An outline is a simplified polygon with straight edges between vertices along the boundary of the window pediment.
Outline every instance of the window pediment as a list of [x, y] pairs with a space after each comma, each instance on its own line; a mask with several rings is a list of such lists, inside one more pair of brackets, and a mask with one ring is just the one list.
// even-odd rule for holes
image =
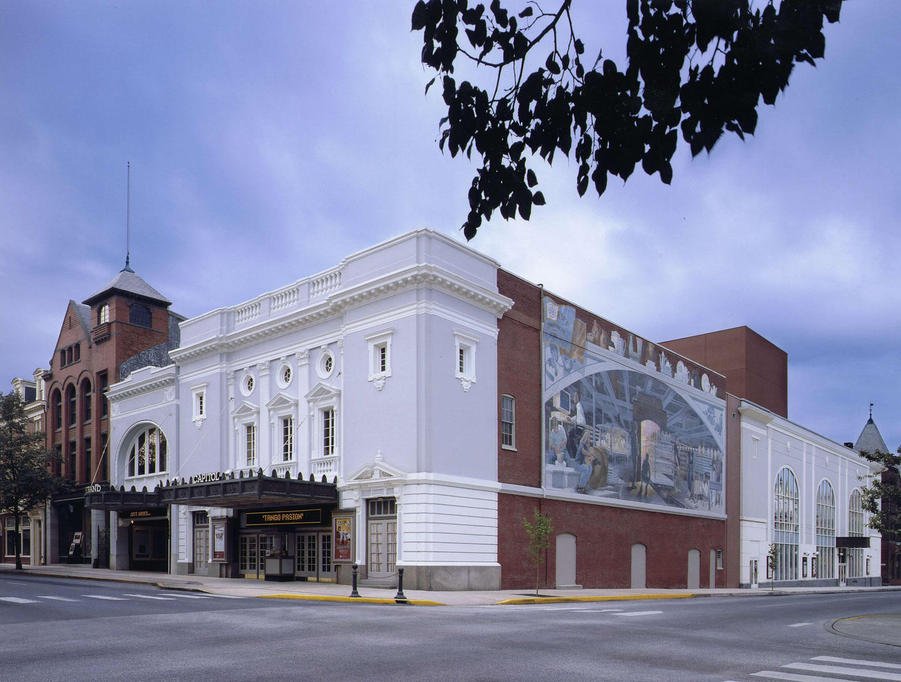
[[305, 399], [310, 403], [318, 403], [327, 402], [336, 399], [339, 395], [340, 392], [336, 389], [326, 384], [320, 382], [315, 385], [311, 391], [306, 394]]
[[297, 400], [290, 397], [282, 393], [279, 393], [265, 405], [271, 411], [276, 411], [293, 410], [297, 404]]
[[396, 479], [405, 478], [405, 473], [381, 461], [365, 465], [356, 471], [348, 480], [350, 482], [364, 482], [374, 480]]
[[240, 406], [233, 412], [233, 417], [239, 418], [246, 417], [255, 417], [259, 411], [258, 407], [248, 402], [242, 402]]

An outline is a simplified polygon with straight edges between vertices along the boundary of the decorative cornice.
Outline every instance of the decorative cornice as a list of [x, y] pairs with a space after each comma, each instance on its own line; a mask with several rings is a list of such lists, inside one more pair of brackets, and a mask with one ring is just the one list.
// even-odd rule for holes
[[172, 371], [163, 376], [159, 376], [144, 380], [134, 385], [125, 385], [128, 380], [119, 383], [115, 385], [108, 390], [107, 397], [111, 402], [125, 399], [152, 392], [167, 387], [171, 387], [176, 384], [177, 376], [176, 372]]
[[336, 291], [325, 299], [299, 311], [295, 311], [279, 317], [271, 317], [251, 326], [214, 336], [189, 346], [171, 350], [169, 355], [177, 362], [182, 362], [213, 353], [231, 351], [267, 338], [308, 326], [328, 318], [336, 317], [347, 309], [406, 291], [421, 288], [437, 289], [491, 312], [499, 318], [512, 307], [513, 300], [487, 288], [468, 281], [444, 269], [432, 264], [418, 264], [374, 279], [353, 287]]

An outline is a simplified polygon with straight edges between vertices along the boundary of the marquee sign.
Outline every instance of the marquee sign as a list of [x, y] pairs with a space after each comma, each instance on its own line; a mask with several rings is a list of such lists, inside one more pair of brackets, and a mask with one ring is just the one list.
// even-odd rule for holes
[[244, 512], [245, 526], [298, 525], [323, 525], [323, 508], [304, 508], [300, 509]]

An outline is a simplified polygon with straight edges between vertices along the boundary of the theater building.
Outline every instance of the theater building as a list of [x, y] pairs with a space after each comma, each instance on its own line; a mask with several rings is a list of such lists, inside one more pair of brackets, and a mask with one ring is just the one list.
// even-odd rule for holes
[[[779, 435], [789, 427], [754, 413], [753, 403], [728, 394], [729, 375], [670, 346], [653, 343], [500, 268], [496, 262], [437, 232], [420, 229], [352, 255], [333, 268], [255, 298], [181, 322], [181, 345], [170, 352], [172, 366], [139, 368], [111, 387], [110, 484], [88, 494], [88, 506], [109, 512], [111, 566], [122, 570], [152, 564], [175, 574], [349, 582], [352, 564], [370, 584], [394, 584], [398, 568], [405, 568], [405, 587], [424, 589], [534, 588], [536, 579], [523, 522], [537, 509], [551, 516], [553, 535], [541, 576], [543, 586], [696, 588], [738, 586], [751, 555], [744, 552], [744, 532], [758, 532], [744, 512], [742, 473], [761, 478], [750, 485], [769, 490], [778, 471], [743, 466], [742, 437], [756, 427]], [[855, 469], [813, 437], [804, 447], [799, 482], [830, 480], [837, 498], [848, 493]], [[816, 546], [806, 535], [797, 541], [798, 571]], [[836, 502], [836, 545], [843, 528], [844, 502]]]

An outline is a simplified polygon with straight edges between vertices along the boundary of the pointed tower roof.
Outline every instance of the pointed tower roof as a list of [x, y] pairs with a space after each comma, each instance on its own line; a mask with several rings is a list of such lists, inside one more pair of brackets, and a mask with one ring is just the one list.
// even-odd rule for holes
[[166, 306], [171, 305], [171, 302], [133, 271], [127, 264], [108, 285], [82, 302], [90, 306], [98, 301], [115, 293], [122, 293], [156, 302]]
[[888, 453], [889, 451], [881, 434], [872, 417], [872, 404], [871, 404], [869, 418], [854, 445], [854, 448], [859, 451], [873, 453], [877, 452]]

